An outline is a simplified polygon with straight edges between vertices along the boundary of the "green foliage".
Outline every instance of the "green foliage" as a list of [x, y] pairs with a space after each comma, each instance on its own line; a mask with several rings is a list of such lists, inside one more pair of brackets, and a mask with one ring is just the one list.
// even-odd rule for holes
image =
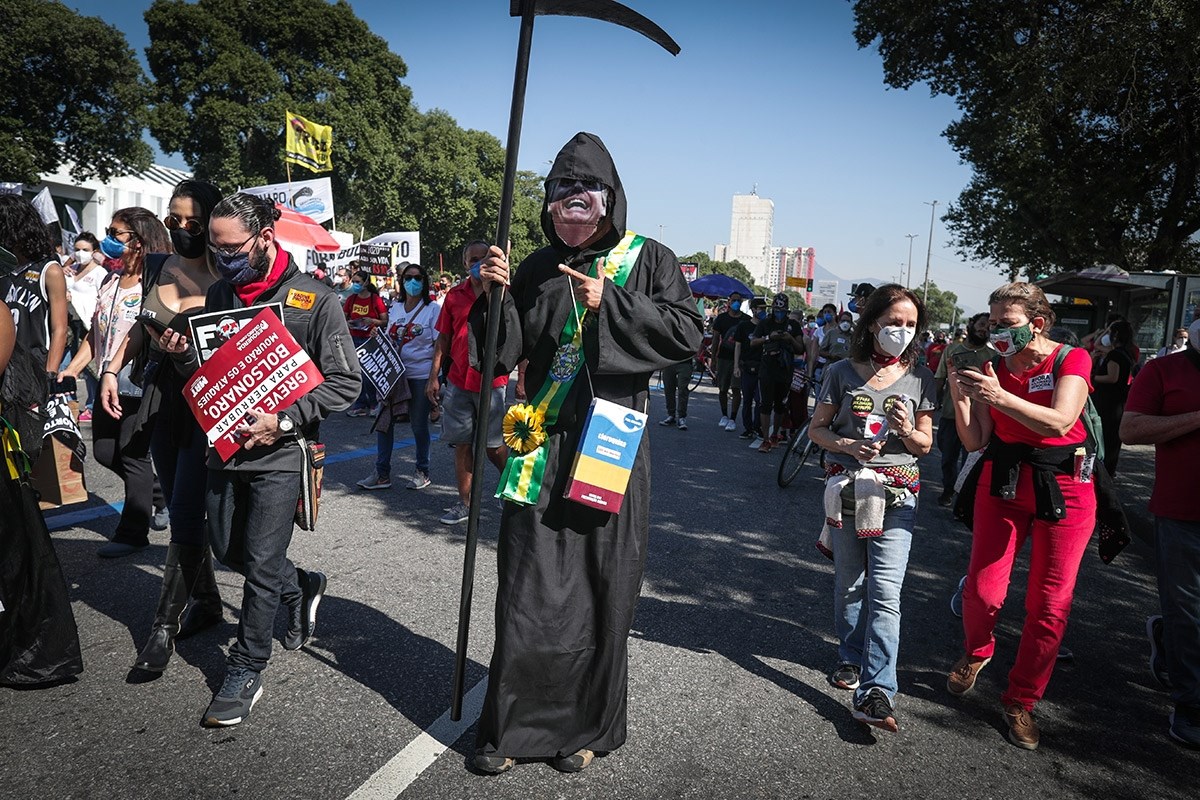
[[855, 37], [861, 48], [877, 43], [888, 85], [902, 89], [926, 81], [933, 93], [953, 96], [963, 115], [944, 132], [951, 145], [975, 171], [971, 182], [945, 217], [963, 256], [1007, 268], [1011, 276], [1041, 274], [1113, 263], [1128, 270], [1198, 270], [1200, 254], [1192, 237], [1200, 228], [1200, 100], [1200, 6], [1188, 0], [1063, 2], [1047, 0], [1019, 3], [929, 3], [924, 0], [857, 0]]
[[745, 266], [736, 259], [728, 262], [712, 260], [704, 251], [699, 251], [690, 255], [678, 257], [681, 262], [692, 262], [698, 264], [697, 277], [712, 274], [722, 274], [740, 281], [753, 290], [756, 295], [764, 295], [769, 294], [769, 290], [755, 284], [753, 278]]
[[149, 167], [152, 150], [141, 139], [146, 119], [146, 87], [142, 71], [123, 34], [96, 17], [84, 17], [61, 3], [47, 0], [0, 0], [0, 14], [5, 30], [0, 39], [0, 159], [0, 180], [35, 183], [41, 174], [52, 172], [67, 160], [73, 162], [72, 177], [81, 181], [96, 175], [103, 180]]
[[[955, 323], [963, 320], [964, 310], [958, 306], [958, 298], [954, 292], [940, 290], [934, 283], [930, 281], [926, 302], [927, 326], [931, 329], [937, 330], [942, 323], [953, 327]], [[918, 297], [926, 297], [924, 284], [912, 288]]]
[[[461, 245], [474, 238], [491, 240], [495, 234], [505, 154], [499, 140], [486, 132], [462, 130], [445, 111], [418, 112], [403, 81], [407, 65], [344, 3], [331, 4], [323, 0], [157, 0], [146, 14], [151, 41], [147, 59], [157, 82], [150, 130], [167, 152], [181, 152], [198, 176], [228, 189], [285, 181], [283, 123], [287, 110], [333, 128], [332, 181], [339, 220], [350, 220], [368, 236], [388, 230], [420, 230], [424, 261], [432, 265], [441, 257], [448, 271], [458, 270]], [[543, 243], [539, 219], [542, 200], [541, 177], [523, 172], [517, 178], [512, 230], [513, 258], [520, 259]], [[293, 167], [293, 179], [312, 177], [306, 169]]]

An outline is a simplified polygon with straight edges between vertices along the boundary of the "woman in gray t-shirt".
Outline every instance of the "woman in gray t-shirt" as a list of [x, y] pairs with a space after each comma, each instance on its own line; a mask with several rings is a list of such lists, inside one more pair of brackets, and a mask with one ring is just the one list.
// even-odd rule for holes
[[935, 389], [933, 375], [926, 367], [917, 365], [916, 333], [925, 327], [925, 309], [917, 296], [897, 284], [878, 287], [867, 300], [853, 335], [850, 358], [828, 367], [809, 430], [810, 439], [827, 451], [824, 540], [830, 543], [835, 566], [835, 632], [839, 639], [838, 664], [828, 681], [836, 687], [854, 691], [853, 715], [856, 720], [889, 731], [898, 730], [894, 709], [900, 624], [900, 598], [911, 542], [919, 479], [916, 460], [931, 450]]

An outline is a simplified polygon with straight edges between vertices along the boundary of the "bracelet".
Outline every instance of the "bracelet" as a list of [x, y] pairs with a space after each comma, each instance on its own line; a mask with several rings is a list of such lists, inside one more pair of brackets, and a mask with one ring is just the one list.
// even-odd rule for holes
[[119, 379], [119, 374], [110, 370], [106, 370], [101, 372], [101, 376], [107, 375], [111, 375]]
[[907, 439], [914, 435], [916, 431], [915, 426], [912, 426], [908, 432], [909, 433], [898, 433], [898, 438], [903, 439]]

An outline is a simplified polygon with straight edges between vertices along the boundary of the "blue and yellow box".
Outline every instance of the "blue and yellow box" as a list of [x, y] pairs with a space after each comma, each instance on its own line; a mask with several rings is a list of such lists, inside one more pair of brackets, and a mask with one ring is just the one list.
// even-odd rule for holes
[[613, 513], [619, 513], [648, 418], [645, 414], [615, 403], [598, 398], [593, 400], [586, 420], [565, 492], [565, 497], [588, 506]]

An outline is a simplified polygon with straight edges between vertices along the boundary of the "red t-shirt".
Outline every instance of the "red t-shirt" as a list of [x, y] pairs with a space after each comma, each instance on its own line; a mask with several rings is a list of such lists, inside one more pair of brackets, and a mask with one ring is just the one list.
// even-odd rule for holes
[[[1019, 376], [1012, 376], [1002, 358], [997, 373], [1001, 388], [1031, 403], [1051, 408], [1057, 380], [1066, 375], [1077, 375], [1087, 382], [1089, 393], [1092, 389], [1091, 379], [1092, 359], [1083, 348], [1076, 348], [1067, 354], [1055, 377], [1053, 368], [1060, 345], [1036, 367]], [[1063, 437], [1043, 437], [1019, 422], [996, 409], [990, 409], [996, 435], [1005, 442], [1026, 444], [1040, 448], [1084, 443], [1087, 437], [1082, 420], [1078, 420], [1070, 432]]]
[[936, 372], [944, 352], [947, 346], [945, 343], [935, 343], [930, 345], [926, 353], [927, 361], [927, 365], [930, 370]]
[[[1190, 362], [1186, 351], [1154, 359], [1146, 363], [1132, 384], [1125, 406], [1125, 411], [1156, 416], [1174, 416], [1200, 410], [1200, 370]], [[1155, 480], [1149, 505], [1150, 512], [1165, 518], [1200, 522], [1200, 503], [1196, 502], [1195, 458], [1200, 451], [1200, 429], [1157, 444], [1155, 448]]]
[[[451, 361], [448, 377], [449, 382], [458, 388], [471, 392], [478, 392], [481, 385], [481, 376], [479, 371], [469, 366], [468, 338], [469, 334], [468, 321], [469, 312], [476, 300], [476, 295], [469, 279], [461, 282], [451, 289], [444, 298], [441, 312], [434, 326], [440, 336], [451, 337], [450, 357]], [[507, 386], [508, 375], [495, 378], [493, 388]]]
[[362, 341], [370, 337], [370, 328], [358, 328], [353, 325], [355, 320], [366, 318], [380, 319], [386, 322], [388, 317], [386, 305], [380, 295], [371, 293], [367, 298], [362, 298], [355, 294], [350, 294], [346, 299], [344, 305], [344, 313], [351, 324], [350, 331], [353, 339]]

